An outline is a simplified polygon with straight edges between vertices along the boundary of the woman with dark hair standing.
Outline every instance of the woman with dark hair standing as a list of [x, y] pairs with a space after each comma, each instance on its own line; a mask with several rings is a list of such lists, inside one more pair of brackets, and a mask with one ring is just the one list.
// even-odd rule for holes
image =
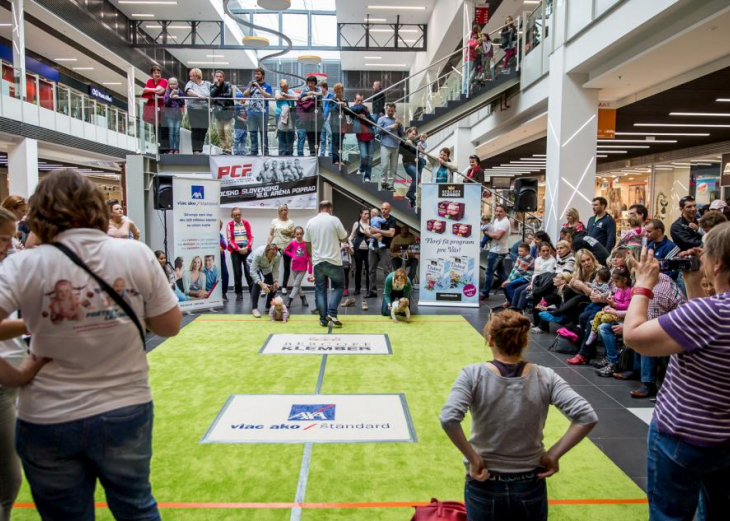
[[119, 202], [115, 202], [108, 206], [111, 212], [107, 234], [111, 237], [119, 239], [128, 239], [131, 237], [138, 241], [140, 238], [140, 231], [132, 220], [125, 216], [122, 206]]
[[[484, 330], [484, 336], [494, 358], [491, 362], [473, 364], [462, 369], [441, 412], [440, 421], [447, 435], [464, 456], [466, 471], [465, 497], [468, 519], [472, 521], [510, 520], [515, 521], [546, 521], [548, 517], [548, 503], [545, 479], [559, 472], [559, 459], [586, 437], [597, 423], [597, 417], [591, 406], [551, 369], [527, 362], [524, 355], [529, 343], [530, 320], [515, 311], [507, 310], [492, 316]], [[555, 405], [571, 422], [567, 432], [547, 452], [543, 444], [543, 431], [550, 405]], [[467, 411], [472, 415], [471, 438], [467, 440], [461, 425]]]
[[354, 251], [355, 271], [355, 290], [354, 295], [359, 295], [361, 292], [361, 284], [363, 272], [365, 274], [366, 294], [370, 293], [369, 279], [368, 242], [369, 236], [370, 210], [367, 208], [362, 208], [360, 214], [360, 219], [353, 224], [352, 231], [349, 239], [353, 246]]
[[[11, 256], [0, 265], [0, 321], [22, 307], [35, 354], [54, 360], [20, 391], [15, 444], [38, 511], [43, 519], [64, 520], [93, 519], [96, 481], [102, 483], [112, 515], [117, 519], [160, 519], [149, 481], [152, 446], [153, 408], [143, 341], [132, 317], [161, 337], [174, 336], [180, 330], [182, 315], [167, 279], [152, 251], [142, 242], [116, 240], [107, 236], [108, 214], [102, 192], [89, 180], [71, 169], [52, 172], [39, 183], [31, 199], [27, 220], [42, 245]], [[68, 257], [74, 255], [124, 299], [135, 315], [125, 313], [110, 293], [106, 293], [89, 273]]]

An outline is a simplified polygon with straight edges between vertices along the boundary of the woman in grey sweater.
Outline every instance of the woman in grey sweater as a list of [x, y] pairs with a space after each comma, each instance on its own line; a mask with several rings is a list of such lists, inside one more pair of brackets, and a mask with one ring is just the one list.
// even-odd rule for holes
[[[582, 440], [597, 423], [597, 416], [588, 402], [572, 390], [566, 382], [551, 369], [526, 362], [523, 356], [529, 342], [530, 320], [515, 311], [506, 310], [492, 317], [485, 328], [484, 335], [495, 359], [490, 362], [470, 365], [462, 369], [442, 410], [440, 420], [447, 435], [464, 456], [466, 469], [465, 499], [469, 521], [511, 520], [547, 521], [548, 507], [545, 479], [559, 471], [559, 459]], [[565, 435], [546, 452], [543, 443], [543, 432], [550, 404], [555, 406], [572, 422]], [[467, 411], [472, 413], [471, 439], [467, 440], [461, 425]]]

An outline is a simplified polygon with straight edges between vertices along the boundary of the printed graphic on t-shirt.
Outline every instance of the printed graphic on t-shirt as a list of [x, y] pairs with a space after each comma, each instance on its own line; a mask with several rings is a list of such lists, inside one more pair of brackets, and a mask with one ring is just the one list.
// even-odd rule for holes
[[306, 248], [301, 246], [297, 246], [295, 253], [295, 258], [299, 258], [307, 256], [306, 255]]

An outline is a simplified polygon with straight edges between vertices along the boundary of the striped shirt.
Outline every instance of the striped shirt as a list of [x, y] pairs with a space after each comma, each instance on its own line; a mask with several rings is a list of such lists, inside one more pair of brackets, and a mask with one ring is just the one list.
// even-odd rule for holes
[[661, 327], [669, 336], [684, 348], [685, 352], [671, 357], [667, 375], [658, 397], [654, 418], [660, 431], [677, 437], [690, 444], [708, 447], [730, 447], [730, 291], [713, 297], [697, 298], [658, 319]]

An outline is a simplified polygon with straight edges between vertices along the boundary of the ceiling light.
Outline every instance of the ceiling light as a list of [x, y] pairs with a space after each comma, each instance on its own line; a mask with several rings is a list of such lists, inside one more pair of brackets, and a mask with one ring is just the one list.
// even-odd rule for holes
[[540, 4], [540, 1], [542, 0], [524, 0], [524, 4], [529, 5], [536, 5]]
[[380, 56], [365, 56], [364, 59], [379, 60], [383, 58]]
[[187, 63], [191, 65], [229, 65], [229, 62], [225, 61], [226, 62], [216, 61], [188, 61]]
[[603, 154], [624, 154], [629, 153], [625, 150], [602, 150], [598, 151], [601, 152]]
[[81, 71], [82, 70], [94, 70], [94, 67], [73, 67], [73, 70]]
[[149, 24], [144, 27], [147, 29], [162, 29], [162, 25], [156, 24]]
[[605, 158], [609, 156], [605, 155], [597, 154], [596, 157], [599, 158]]
[[270, 43], [268, 38], [263, 37], [259, 36], [245, 36], [242, 40], [243, 45], [254, 48], [260, 48], [267, 47]]
[[102, 85], [110, 86], [113, 85], [120, 85], [123, 83], [119, 82], [103, 82]]
[[687, 116], [708, 117], [730, 117], [730, 113], [706, 113], [684, 112], [670, 112], [669, 115], [672, 116]]
[[175, 0], [119, 0], [119, 4], [136, 5], [177, 5], [178, 2]]
[[683, 163], [673, 162], [672, 165], [677, 166], [691, 166], [691, 164], [689, 163]]
[[616, 146], [608, 145], [598, 145], [597, 147], [600, 149], [607, 148], [611, 148], [632, 149], [646, 149], [651, 148], [647, 145], [630, 145], [626, 146], [622, 145], [614, 145]]
[[258, 6], [263, 9], [273, 11], [281, 11], [289, 9], [291, 6], [291, 0], [258, 0]]
[[536, 158], [532, 157], [534, 158], [520, 158], [520, 160], [529, 161], [546, 161], [546, 159], [540, 159]]
[[10, 23], [0, 23], [0, 27], [10, 27], [13, 25]]
[[317, 65], [321, 63], [322, 59], [320, 56], [314, 55], [300, 55], [297, 59], [300, 64], [305, 65]]
[[386, 22], [386, 19], [384, 18], [370, 18], [366, 17], [364, 20], [367, 22], [374, 23], [382, 22]]
[[169, 24], [168, 29], [171, 29], [188, 30], [192, 28], [188, 25], [170, 25]]
[[730, 102], [730, 98], [718, 98], [717, 97], [716, 102]]
[[223, 58], [226, 56], [222, 55], [213, 54], [211, 55], [206, 55], [207, 58]]
[[677, 140], [657, 140], [648, 138], [646, 139], [597, 139], [598, 143], [677, 143]]
[[368, 63], [364, 65], [366, 66], [379, 67], [405, 67], [408, 65], [404, 64], [388, 64], [376, 63], [374, 64]]
[[546, 158], [546, 154], [533, 154], [533, 157], [542, 157]]
[[388, 6], [372, 5], [368, 5], [368, 9], [392, 10], [425, 10], [428, 9], [424, 6]]
[[369, 32], [374, 33], [392, 33], [393, 31], [393, 29], [370, 29]]
[[634, 123], [634, 127], [672, 127], [695, 128], [730, 128], [730, 125], [724, 124], [688, 124], [666, 123]]
[[669, 132], [671, 133], [649, 132], [616, 132], [615, 135], [638, 136], [679, 136], [702, 137], [706, 137], [711, 135], [708, 133], [677, 133]]
[[55, 61], [60, 62], [73, 62], [77, 61], [77, 58], [56, 58]]
[[131, 14], [132, 17], [145, 18], [154, 18], [155, 16], [154, 14], [140, 13], [135, 13]]
[[408, 43], [410, 44], [415, 43], [418, 41], [416, 40], [408, 40], [402, 39], [403, 43]]

